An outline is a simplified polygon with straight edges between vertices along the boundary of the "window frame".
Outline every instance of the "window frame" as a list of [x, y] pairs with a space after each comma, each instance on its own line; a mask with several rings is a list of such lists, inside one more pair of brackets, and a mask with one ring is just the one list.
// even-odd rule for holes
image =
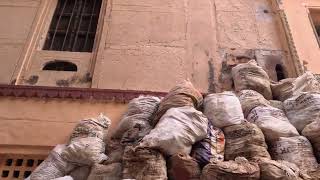
[[320, 14], [320, 7], [307, 7], [308, 9], [307, 8], [308, 12], [308, 16], [311, 26], [313, 30], [313, 32], [318, 44], [319, 49], [320, 47], [320, 33], [319, 35], [316, 29], [316, 25], [315, 27], [314, 21], [311, 14], [311, 11], [319, 11]]

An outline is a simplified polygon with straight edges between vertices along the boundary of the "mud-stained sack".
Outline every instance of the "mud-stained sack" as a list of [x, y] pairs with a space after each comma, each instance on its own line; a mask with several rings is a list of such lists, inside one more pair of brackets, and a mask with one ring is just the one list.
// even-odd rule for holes
[[68, 161], [80, 166], [85, 165], [91, 165], [94, 163], [100, 163], [107, 160], [107, 156], [104, 154], [105, 150], [105, 144], [103, 140], [109, 126], [110, 126], [111, 120], [104, 115], [100, 114], [97, 118], [93, 118], [85, 120], [81, 120], [79, 124], [77, 124], [72, 133], [70, 139], [69, 143], [66, 149], [62, 152], [61, 156]]
[[226, 140], [225, 151], [225, 160], [233, 160], [237, 157], [244, 157], [248, 159], [249, 160], [253, 160], [259, 158], [269, 158], [270, 160], [270, 155], [267, 150], [267, 144], [266, 144], [264, 136], [261, 130], [254, 124], [248, 122], [244, 122], [243, 124], [230, 126], [223, 129], [225, 136]]
[[252, 60], [247, 63], [240, 64], [232, 68], [232, 75], [234, 82], [236, 92], [237, 91], [245, 90], [247, 89], [254, 90], [261, 94], [268, 100], [272, 99], [272, 94], [270, 86], [270, 82], [268, 74], [264, 71], [262, 67], [259, 67], [255, 61], [253, 60]]
[[61, 153], [65, 150], [66, 146], [67, 145], [57, 145], [50, 153], [48, 157], [33, 171], [30, 177], [30, 180], [46, 180], [58, 178], [63, 177], [66, 175], [76, 167], [61, 157]]
[[95, 164], [93, 165], [89, 176], [87, 180], [120, 180], [122, 175], [122, 167], [121, 163], [113, 163], [111, 164], [106, 165], [100, 164]]
[[198, 108], [202, 105], [203, 99], [202, 94], [195, 88], [191, 82], [187, 80], [179, 84], [170, 90], [168, 94], [161, 100], [159, 107], [153, 120], [152, 125], [155, 126], [161, 117], [165, 114], [168, 109], [176, 107], [190, 106], [193, 107]]
[[236, 95], [234, 93], [230, 92], [222, 92], [224, 93], [210, 94], [205, 97], [204, 104], [204, 113], [215, 127], [221, 128], [232, 125], [239, 124], [243, 121], [244, 118], [240, 102]]
[[213, 180], [217, 179], [230, 180], [259, 180], [260, 178], [260, 170], [258, 164], [254, 162], [250, 162], [246, 159], [242, 157], [238, 157], [233, 161], [225, 161], [223, 162], [211, 163], [206, 166], [205, 167], [202, 172], [201, 180]]
[[124, 115], [123, 116], [125, 117], [138, 114], [143, 114], [147, 116], [147, 117], [151, 117], [156, 111], [160, 102], [160, 98], [153, 96], [142, 96], [142, 95], [137, 98], [132, 99], [128, 104], [128, 108]]
[[141, 128], [141, 132], [148, 132], [149, 129], [151, 129], [150, 123], [151, 123], [155, 113], [156, 112], [160, 102], [160, 100], [158, 97], [148, 96], [141, 96], [139, 97], [134, 99], [129, 102], [127, 112], [123, 115], [121, 120], [118, 125], [115, 131], [113, 132], [112, 137], [115, 138], [121, 139], [126, 132], [130, 130], [134, 129], [135, 126], [140, 126]]
[[123, 158], [123, 172], [122, 170], [123, 179], [149, 180], [156, 179], [162, 180], [166, 180], [167, 178], [167, 171], [166, 162], [163, 156], [159, 151], [147, 148], [134, 148], [130, 146], [126, 146]]
[[191, 155], [199, 164], [202, 169], [205, 165], [206, 165], [211, 162], [222, 161], [224, 160], [225, 139], [223, 132], [221, 129], [214, 127], [209, 121], [208, 125], [207, 134], [206, 138], [202, 140], [195, 143], [192, 148]]
[[107, 161], [104, 162], [104, 164], [116, 163], [117, 162], [122, 162], [122, 158], [124, 150], [125, 147], [122, 145], [119, 139], [107, 139], [106, 144], [106, 153], [108, 157]]
[[269, 106], [270, 104], [270, 102], [264, 98], [261, 94], [253, 90], [243, 90], [237, 93], [237, 94], [239, 98], [244, 115], [245, 119], [247, 117], [251, 110], [258, 106]]
[[170, 157], [168, 161], [168, 175], [170, 180], [199, 180], [201, 175], [201, 170], [199, 164], [191, 157], [187, 154], [178, 153], [180, 154], [176, 154]]
[[302, 134], [304, 136], [311, 142], [314, 150], [314, 152], [319, 163], [320, 161], [320, 121], [318, 120], [309, 124], [303, 129]]
[[261, 106], [254, 108], [250, 113], [247, 118], [248, 121], [257, 125], [262, 131], [267, 141], [270, 141], [278, 139], [280, 137], [286, 137], [299, 136], [299, 134], [295, 127], [290, 123], [285, 114], [282, 110], [268, 106], [270, 107], [259, 107]]
[[277, 179], [286, 180], [301, 180], [308, 175], [303, 174], [298, 167], [294, 164], [288, 162], [282, 161], [276, 161], [264, 158], [263, 158], [256, 162], [259, 164], [260, 170], [260, 180], [273, 180]]
[[[62, 177], [53, 179], [50, 180], [74, 180], [74, 178], [70, 176], [66, 176]], [[75, 180], [77, 180], [76, 178]]]
[[283, 111], [285, 111], [283, 104], [283, 102], [275, 100], [269, 100], [271, 106], [275, 108], [279, 109]]
[[312, 147], [308, 139], [303, 136], [298, 136], [294, 137], [283, 137], [279, 138], [279, 140], [271, 142], [270, 143], [269, 151], [272, 157], [272, 159], [277, 160], [282, 160], [290, 162], [295, 164], [303, 171], [311, 171], [316, 169], [318, 165], [315, 157], [313, 151]]
[[284, 102], [284, 109], [285, 107], [286, 114], [291, 124], [293, 124], [300, 133], [303, 130], [305, 126], [313, 122], [313, 121], [320, 120], [320, 93], [301, 93], [300, 95], [296, 96], [293, 97], [285, 101]]
[[154, 129], [152, 129], [150, 133], [144, 137], [139, 146], [142, 147], [146, 147], [158, 149], [166, 155], [172, 155], [176, 154], [180, 152], [190, 154], [192, 146], [194, 143], [205, 138], [207, 134], [208, 120], [201, 112], [196, 110], [195, 108], [186, 106], [187, 107], [172, 108], [167, 111], [162, 117]]
[[90, 173], [91, 169], [91, 167], [89, 166], [79, 166], [81, 167], [77, 167], [71, 171], [68, 175], [70, 175], [73, 179], [78, 180], [87, 180], [88, 177]]
[[320, 85], [318, 81], [314, 75], [310, 72], [307, 72], [295, 79], [294, 78], [290, 78], [282, 80], [277, 83], [272, 83], [271, 86], [274, 98], [281, 101], [285, 101], [287, 99], [297, 95], [301, 93], [302, 92], [318, 92], [320, 89]]

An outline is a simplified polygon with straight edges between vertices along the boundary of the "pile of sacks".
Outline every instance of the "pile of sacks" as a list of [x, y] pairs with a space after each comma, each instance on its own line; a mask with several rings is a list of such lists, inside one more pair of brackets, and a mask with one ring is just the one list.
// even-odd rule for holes
[[233, 67], [232, 72], [236, 92], [226, 92], [209, 94], [204, 97], [188, 80], [177, 85], [162, 99], [151, 96], [141, 96], [132, 100], [128, 105], [127, 111], [122, 117], [115, 132], [107, 139], [106, 134], [111, 121], [101, 114], [98, 118], [82, 120], [75, 128], [67, 145], [57, 145], [48, 157], [30, 176], [30, 180], [39, 180], [60, 178], [80, 180], [111, 180], [128, 179], [147, 180], [151, 179], [194, 180], [204, 179], [245, 180], [257, 179], [268, 180], [278, 179], [289, 180], [313, 180], [320, 179], [320, 170], [317, 165], [320, 159], [320, 103], [319, 84], [312, 74], [308, 72], [295, 79], [286, 79], [279, 82], [271, 82], [266, 72], [253, 61]]

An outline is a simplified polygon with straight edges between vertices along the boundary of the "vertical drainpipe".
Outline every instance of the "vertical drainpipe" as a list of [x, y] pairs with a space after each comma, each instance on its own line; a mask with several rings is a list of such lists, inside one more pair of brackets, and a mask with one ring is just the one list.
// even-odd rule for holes
[[303, 74], [304, 73], [304, 69], [302, 64], [300, 60], [294, 43], [293, 38], [289, 25], [288, 20], [283, 8], [280, 8], [281, 4], [282, 4], [281, 0], [272, 0], [272, 4], [275, 4], [275, 7], [281, 22], [280, 23], [282, 24], [280, 24], [283, 29], [285, 33], [285, 37], [287, 42], [290, 53], [294, 66], [296, 74], [296, 76], [299, 76]]

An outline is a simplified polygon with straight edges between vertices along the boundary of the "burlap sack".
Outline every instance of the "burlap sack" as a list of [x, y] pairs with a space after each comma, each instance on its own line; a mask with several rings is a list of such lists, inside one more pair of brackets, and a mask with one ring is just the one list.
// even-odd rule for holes
[[94, 164], [91, 171], [89, 176], [87, 180], [121, 180], [122, 178], [122, 167], [121, 163], [113, 163], [111, 164], [106, 165], [100, 164]]
[[91, 169], [91, 167], [89, 166], [79, 166], [81, 167], [77, 167], [70, 172], [69, 175], [75, 180], [87, 180], [88, 177], [90, 173]]
[[199, 108], [202, 104], [203, 99], [202, 95], [193, 85], [190, 81], [185, 81], [172, 88], [169, 92], [161, 101], [155, 117], [153, 120], [152, 125], [155, 126], [163, 115], [165, 114], [168, 109], [176, 107], [190, 106], [192, 107]]
[[303, 129], [302, 134], [304, 136], [311, 142], [314, 150], [314, 154], [315, 154], [318, 161], [319, 163], [320, 161], [320, 121], [318, 120], [309, 124]]
[[108, 159], [103, 163], [105, 164], [109, 164], [118, 162], [122, 162], [122, 157], [124, 152], [124, 148], [125, 148], [121, 143], [119, 139], [107, 139], [106, 144], [106, 153], [108, 157]]
[[182, 179], [189, 180], [199, 180], [201, 175], [201, 170], [199, 165], [195, 160], [187, 154], [186, 154], [178, 153], [180, 154], [176, 154], [169, 158], [168, 163], [168, 175], [170, 180], [184, 180]]
[[[143, 136], [149, 132], [151, 128], [150, 124], [159, 105], [160, 101], [161, 100], [157, 97], [149, 96], [141, 96], [139, 97], [134, 99], [129, 102], [127, 112], [124, 114], [115, 131], [113, 132], [112, 137], [113, 138], [121, 139], [126, 132], [130, 130], [131, 131], [137, 126], [139, 126], [140, 132], [140, 134], [144, 134]], [[134, 138], [133, 136], [129, 137], [127, 133], [125, 139], [130, 139], [126, 141], [134, 141], [135, 138], [137, 142], [139, 138], [139, 137]]]
[[124, 153], [123, 160], [123, 169], [122, 173], [123, 175], [123, 179], [149, 180], [156, 179], [162, 180], [166, 180], [167, 178], [167, 171], [166, 162], [163, 156], [159, 151], [147, 148], [135, 148], [128, 146], [127, 146]]
[[254, 90], [261, 94], [268, 100], [272, 99], [272, 94], [270, 86], [270, 82], [268, 74], [260, 67], [257, 64], [254, 60], [252, 60], [247, 63], [240, 64], [232, 68], [232, 75], [234, 82], [236, 92], [237, 91], [239, 91], [248, 89], [250, 90]]
[[239, 124], [241, 123], [244, 118], [239, 100], [235, 94], [231, 92], [222, 92], [224, 93], [210, 94], [205, 97], [204, 104], [204, 113], [215, 127], [221, 128], [232, 125]]
[[295, 79], [291, 78], [282, 80], [277, 83], [272, 83], [271, 86], [274, 98], [281, 101], [285, 101], [287, 99], [297, 95], [301, 93], [302, 92], [318, 92], [320, 89], [320, 85], [318, 81], [314, 75], [310, 72], [307, 72]]
[[205, 165], [206, 165], [211, 162], [222, 161], [224, 160], [225, 139], [225, 138], [222, 130], [218, 128], [215, 128], [209, 121], [208, 126], [207, 135], [205, 139], [202, 139], [202, 140], [195, 143], [192, 148], [191, 155], [198, 163], [202, 169]]
[[308, 175], [302, 173], [298, 167], [294, 164], [288, 162], [282, 161], [276, 161], [264, 158], [257, 160], [258, 165], [259, 163], [260, 171], [260, 180], [274, 180], [278, 179], [285, 180], [300, 180], [304, 179], [309, 176], [306, 176]]
[[260, 178], [260, 170], [258, 164], [253, 162], [250, 162], [246, 159], [242, 157], [238, 157], [233, 161], [228, 161], [213, 163], [208, 164], [202, 171], [201, 180], [214, 180], [218, 179], [225, 180], [259, 180]]
[[320, 93], [302, 93], [298, 95], [284, 101], [284, 106], [286, 113], [287, 116], [291, 124], [293, 124], [300, 133], [305, 127], [307, 125], [313, 122], [313, 121], [320, 120]]
[[295, 127], [290, 123], [285, 114], [282, 110], [268, 106], [270, 107], [263, 107], [259, 106], [255, 108], [254, 108], [249, 114], [247, 118], [248, 121], [257, 125], [262, 131], [264, 135], [266, 140], [269, 141], [275, 140], [281, 137], [286, 137], [299, 136], [299, 134]]
[[279, 109], [283, 111], [285, 111], [283, 104], [283, 102], [275, 100], [269, 100], [271, 106], [275, 108]]
[[151, 130], [149, 134], [145, 136], [139, 145], [141, 147], [145, 147], [158, 149], [166, 155], [173, 155], [181, 152], [183, 153], [190, 154], [191, 150], [193, 144], [198, 141], [205, 138], [207, 134], [208, 120], [201, 112], [196, 110], [195, 108], [186, 106], [187, 107], [172, 108], [167, 111], [162, 117], [159, 121], [155, 128]]
[[243, 124], [230, 126], [223, 129], [225, 136], [226, 140], [225, 153], [225, 160], [233, 160], [237, 157], [244, 157], [249, 160], [253, 160], [259, 158], [269, 158], [270, 160], [270, 156], [267, 150], [267, 144], [265, 143], [265, 139], [263, 134], [261, 130], [254, 124], [248, 122], [244, 122]]
[[100, 163], [107, 160], [107, 156], [104, 154], [105, 150], [105, 144], [103, 140], [109, 126], [110, 126], [111, 120], [101, 114], [98, 117], [80, 121], [80, 123], [76, 125], [71, 135], [70, 140], [64, 152], [60, 155], [68, 161], [73, 163], [79, 166], [87, 165], [91, 165], [95, 163]]
[[318, 165], [315, 156], [314, 156], [312, 147], [308, 139], [303, 136], [297, 136], [295, 137], [283, 137], [279, 138], [279, 140], [271, 142], [270, 141], [270, 146], [269, 151], [272, 157], [272, 159], [277, 160], [282, 160], [290, 162], [295, 164], [303, 171], [311, 171], [317, 169]]
[[251, 110], [258, 106], [269, 106], [270, 104], [271, 103], [262, 96], [262, 95], [257, 92], [253, 90], [243, 90], [237, 93], [237, 94], [239, 98], [244, 115], [245, 119], [247, 117]]
[[50, 153], [48, 157], [33, 171], [30, 177], [31, 180], [46, 180], [58, 178], [63, 177], [73, 170], [76, 167], [61, 157], [61, 153], [65, 150], [66, 146], [67, 145], [57, 145]]

